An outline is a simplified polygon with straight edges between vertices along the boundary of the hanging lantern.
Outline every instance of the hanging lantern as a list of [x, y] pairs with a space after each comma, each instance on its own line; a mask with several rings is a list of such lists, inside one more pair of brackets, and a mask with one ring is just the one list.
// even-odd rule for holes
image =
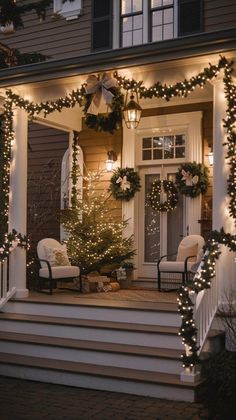
[[131, 93], [130, 100], [127, 104], [127, 98], [128, 94], [126, 97], [126, 102], [123, 113], [124, 118], [126, 125], [128, 129], [136, 129], [140, 121], [142, 110], [138, 102], [138, 96], [136, 92], [137, 103], [134, 99], [134, 95], [135, 94]]

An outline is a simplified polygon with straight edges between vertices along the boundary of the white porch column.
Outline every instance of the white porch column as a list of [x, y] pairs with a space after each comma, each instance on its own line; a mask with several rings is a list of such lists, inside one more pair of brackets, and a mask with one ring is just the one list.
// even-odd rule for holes
[[[213, 119], [213, 146], [214, 156], [213, 179], [213, 229], [220, 230], [222, 226], [226, 233], [235, 234], [234, 222], [228, 211], [229, 197], [227, 193], [227, 180], [229, 171], [229, 167], [226, 159], [227, 147], [222, 145], [226, 140], [226, 131], [223, 126], [223, 119], [226, 115], [226, 111], [227, 103], [224, 94], [224, 85], [222, 77], [212, 83], [214, 88]], [[236, 271], [234, 259], [234, 254], [229, 252], [227, 248], [223, 246], [219, 264], [218, 263], [221, 288], [222, 300], [224, 302], [227, 294], [229, 294], [233, 289], [236, 293]]]
[[[14, 111], [14, 119], [13, 124], [15, 135], [15, 139], [12, 151], [12, 156], [10, 180], [10, 198], [9, 221], [9, 232], [14, 228], [19, 233], [26, 234], [27, 208], [27, 140], [28, 124], [27, 115], [24, 110], [16, 109]], [[19, 298], [28, 297], [28, 291], [26, 288], [26, 250], [17, 246], [14, 252], [14, 261], [12, 261], [11, 269], [10, 273], [11, 277], [11, 283], [16, 286], [16, 292], [15, 297]]]

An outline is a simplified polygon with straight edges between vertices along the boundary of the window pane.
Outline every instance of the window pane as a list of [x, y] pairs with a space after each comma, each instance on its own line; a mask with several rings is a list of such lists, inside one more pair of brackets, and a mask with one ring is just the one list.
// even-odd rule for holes
[[131, 0], [122, 0], [122, 14], [126, 14], [131, 13], [132, 9], [131, 8]]
[[171, 8], [164, 10], [164, 24], [168, 23], [172, 23], [173, 21], [173, 9]]
[[143, 160], [151, 160], [152, 158], [152, 151], [150, 150], [143, 150], [142, 157], [143, 155]]
[[172, 5], [173, 5], [173, 0], [163, 0], [163, 6]]
[[163, 12], [161, 11], [156, 11], [152, 13], [152, 25], [155, 26], [162, 25], [163, 17]]
[[162, 39], [162, 27], [160, 26], [155, 26], [157, 27], [153, 27], [152, 30], [152, 41], [161, 41]]
[[163, 154], [162, 149], [154, 149], [153, 152], [153, 159], [161, 159], [163, 158]]
[[142, 11], [142, 0], [133, 0], [133, 10], [131, 11], [135, 12]]
[[169, 39], [173, 38], [173, 24], [167, 24], [169, 25], [165, 25], [164, 28], [164, 34], [163, 38], [165, 39]]
[[133, 32], [133, 45], [138, 45], [143, 43], [143, 33], [142, 29], [134, 31]]
[[163, 145], [163, 137], [154, 137], [153, 140], [153, 145], [154, 149], [155, 147], [159, 147]]
[[130, 31], [132, 30], [132, 17], [126, 17], [122, 19], [123, 23], [123, 32]]
[[152, 139], [150, 138], [143, 138], [142, 141], [142, 147], [145, 148], [151, 148], [152, 146]]
[[122, 46], [124, 47], [131, 46], [132, 44], [132, 32], [124, 32], [122, 38]]
[[184, 145], [185, 143], [185, 136], [183, 135], [176, 135], [175, 138], [175, 143], [177, 146], [180, 145]]
[[96, 18], [97, 18], [109, 15], [110, 13], [111, 1], [109, 0], [94, 0], [93, 3], [93, 17]]
[[172, 148], [169, 150], [164, 150], [164, 159], [170, 159], [174, 158], [174, 149]]
[[160, 7], [162, 6], [162, 0], [151, 0], [151, 8]]
[[142, 28], [142, 14], [140, 14], [133, 17], [133, 29], [138, 29]]
[[176, 158], [181, 158], [185, 157], [185, 148], [183, 147], [177, 147], [176, 150]]

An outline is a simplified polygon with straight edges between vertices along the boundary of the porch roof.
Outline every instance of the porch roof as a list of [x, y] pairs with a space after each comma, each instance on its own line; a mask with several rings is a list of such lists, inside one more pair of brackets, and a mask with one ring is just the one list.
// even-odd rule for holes
[[236, 27], [235, 29], [200, 34], [157, 43], [150, 43], [145, 45], [129, 48], [124, 48], [116, 50], [110, 50], [105, 52], [93, 53], [79, 57], [75, 57], [70, 59], [54, 60], [5, 69], [0, 70], [0, 87], [5, 87], [41, 81], [49, 80], [86, 74], [92, 72], [108, 71], [109, 70], [150, 64], [175, 61], [182, 59], [197, 57], [210, 54], [222, 54], [236, 50]]

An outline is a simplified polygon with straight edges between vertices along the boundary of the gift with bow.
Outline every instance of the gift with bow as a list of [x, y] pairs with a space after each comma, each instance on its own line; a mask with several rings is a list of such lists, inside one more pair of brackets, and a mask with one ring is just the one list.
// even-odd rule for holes
[[193, 175], [189, 172], [187, 172], [183, 169], [181, 173], [182, 173], [182, 180], [185, 181], [186, 185], [187, 186], [191, 186], [196, 185], [199, 181], [199, 177], [198, 175], [192, 176]]
[[100, 79], [94, 75], [90, 75], [87, 79], [85, 88], [86, 94], [93, 94], [92, 100], [87, 110], [87, 114], [99, 115], [97, 114], [105, 112], [104, 107], [111, 106], [114, 95], [109, 89], [114, 88], [118, 85], [116, 81], [109, 73], [104, 73]]
[[116, 181], [117, 184], [120, 184], [120, 188], [124, 191], [131, 188], [131, 184], [130, 183], [127, 179], [127, 176], [123, 176], [125, 177], [119, 177]]

